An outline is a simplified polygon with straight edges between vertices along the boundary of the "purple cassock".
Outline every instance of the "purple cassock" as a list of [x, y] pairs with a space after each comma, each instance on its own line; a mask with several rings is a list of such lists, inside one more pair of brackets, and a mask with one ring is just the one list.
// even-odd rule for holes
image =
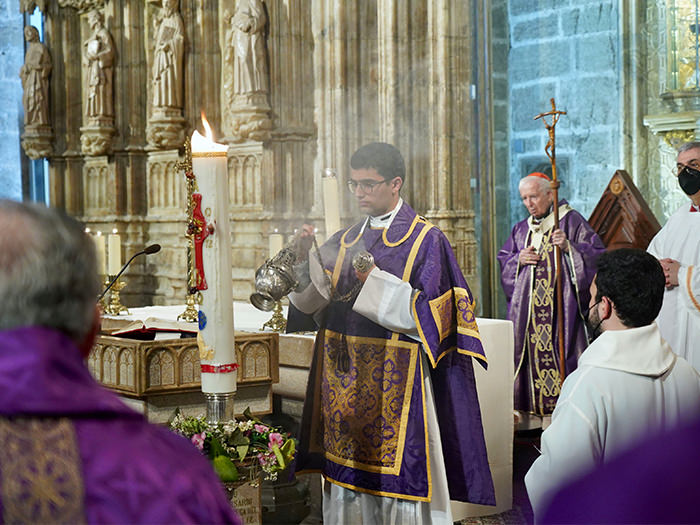
[[[501, 267], [501, 280], [508, 304], [508, 317], [514, 324], [515, 357], [514, 408], [541, 416], [552, 413], [560, 392], [559, 352], [555, 294], [555, 271], [554, 246], [549, 239], [554, 229], [553, 212], [536, 224], [531, 217], [516, 224], [497, 257]], [[562, 250], [563, 270], [562, 282], [564, 342], [567, 375], [576, 369], [578, 358], [588, 344], [584, 316], [587, 311], [590, 297], [589, 288], [596, 271], [595, 262], [605, 248], [600, 238], [581, 215], [570, 207], [565, 200], [560, 200], [559, 227], [566, 235], [571, 249], [566, 255]], [[520, 251], [529, 246], [534, 246], [543, 257], [537, 265], [520, 265], [518, 260]]]
[[100, 386], [91, 376], [75, 344], [63, 334], [51, 329], [33, 327], [0, 332], [0, 389], [3, 401], [0, 405], [0, 510], [4, 522], [63, 523], [242, 523], [228, 502], [223, 488], [208, 461], [185, 439], [163, 428], [148, 423], [143, 416], [130, 409], [113, 393]]
[[[486, 361], [473, 310], [473, 299], [447, 239], [439, 229], [420, 217], [405, 202], [388, 229], [362, 229], [363, 223], [336, 233], [321, 248], [321, 256], [329, 277], [340, 298], [327, 305], [317, 337], [304, 410], [297, 470], [321, 469], [326, 478], [343, 487], [371, 494], [417, 501], [431, 501], [431, 488], [428, 460], [426, 401], [423, 377], [430, 373], [451, 499], [493, 505], [495, 498], [486, 452], [472, 362], [473, 357], [485, 368]], [[358, 281], [351, 264], [354, 254], [364, 250], [372, 253], [377, 267], [409, 282], [414, 290], [412, 308], [422, 345], [414, 339], [387, 329], [354, 312], [352, 306]], [[421, 353], [425, 351], [430, 365], [425, 370]]]

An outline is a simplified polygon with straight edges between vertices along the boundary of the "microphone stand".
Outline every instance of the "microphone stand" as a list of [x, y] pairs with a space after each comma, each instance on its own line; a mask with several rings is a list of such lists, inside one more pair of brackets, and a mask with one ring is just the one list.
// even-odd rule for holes
[[108, 291], [113, 288], [115, 288], [111, 295], [110, 302], [105, 307], [105, 313], [109, 315], [118, 315], [123, 312], [129, 313], [127, 308], [120, 303], [119, 292], [124, 288], [125, 284], [118, 281], [119, 278], [135, 258], [141, 255], [155, 253], [160, 250], [160, 245], [154, 244], [135, 254], [126, 262], [118, 273], [114, 277], [110, 276], [111, 279], [106, 287], [96, 300], [100, 302]]

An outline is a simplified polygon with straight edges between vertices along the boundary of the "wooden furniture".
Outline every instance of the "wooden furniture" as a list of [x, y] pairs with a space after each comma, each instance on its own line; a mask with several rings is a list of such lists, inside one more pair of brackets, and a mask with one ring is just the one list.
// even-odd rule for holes
[[636, 248], [645, 250], [653, 237], [661, 229], [660, 225], [644, 199], [627, 172], [623, 170], [616, 171], [591, 215], [588, 221], [592, 228], [598, 233], [606, 247], [610, 250], [620, 248]]
[[[94, 377], [104, 385], [124, 397], [127, 403], [143, 413], [153, 422], [165, 423], [176, 407], [187, 415], [198, 415], [204, 412], [204, 397], [201, 391], [201, 376], [198, 350], [196, 338], [145, 341], [113, 336], [99, 335], [88, 359], [88, 366]], [[235, 413], [240, 414], [248, 407], [257, 415], [272, 413], [272, 384], [279, 382], [279, 335], [271, 332], [263, 333], [236, 332], [235, 341], [237, 360], [240, 366], [238, 373], [238, 389], [235, 400]]]

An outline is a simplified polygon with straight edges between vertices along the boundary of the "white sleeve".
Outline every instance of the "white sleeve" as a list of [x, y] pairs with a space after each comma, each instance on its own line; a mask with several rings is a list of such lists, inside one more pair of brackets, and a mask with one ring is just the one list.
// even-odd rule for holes
[[679, 287], [681, 291], [681, 300], [685, 308], [693, 315], [700, 317], [700, 269], [693, 266], [680, 266], [678, 273], [678, 277]]
[[314, 314], [325, 308], [330, 301], [329, 286], [325, 273], [318, 260], [310, 255], [309, 260], [299, 265], [295, 266], [295, 270], [298, 274], [298, 280], [303, 284], [307, 284], [302, 290], [294, 291], [289, 294], [289, 300], [294, 306], [304, 313], [309, 315]]
[[564, 484], [573, 479], [579, 474], [591, 469], [602, 460], [602, 455], [599, 437], [593, 420], [578, 406], [568, 399], [563, 402], [561, 398], [554, 412], [551, 425], [541, 435], [541, 454], [534, 462], [525, 477], [526, 488], [535, 516], [535, 522], [539, 521], [547, 508], [554, 493]]
[[414, 291], [410, 284], [390, 273], [375, 267], [370, 273], [353, 305], [353, 311], [392, 331], [404, 334], [416, 340], [421, 341], [412, 312], [412, 300]]

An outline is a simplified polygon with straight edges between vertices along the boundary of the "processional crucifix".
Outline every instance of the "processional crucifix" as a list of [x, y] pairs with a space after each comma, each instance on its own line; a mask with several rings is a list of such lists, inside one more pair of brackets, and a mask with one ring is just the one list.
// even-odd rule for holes
[[[555, 137], [555, 127], [561, 115], [566, 115], [565, 111], [557, 110], [554, 98], [550, 98], [552, 110], [551, 111], [539, 114], [534, 117], [535, 121], [541, 118], [548, 132], [549, 139], [545, 147], [545, 152], [550, 160], [552, 169], [552, 179], [550, 184], [553, 194], [553, 212], [555, 229], [559, 227], [559, 208], [558, 189], [560, 185], [557, 177], [556, 162]], [[560, 381], [563, 382], [566, 374], [566, 367], [564, 343], [563, 312], [562, 265], [561, 248], [555, 244], [554, 248], [555, 254], [555, 287], [557, 310], [557, 326], [560, 373]], [[546, 120], [548, 116], [552, 116], [551, 123]]]

